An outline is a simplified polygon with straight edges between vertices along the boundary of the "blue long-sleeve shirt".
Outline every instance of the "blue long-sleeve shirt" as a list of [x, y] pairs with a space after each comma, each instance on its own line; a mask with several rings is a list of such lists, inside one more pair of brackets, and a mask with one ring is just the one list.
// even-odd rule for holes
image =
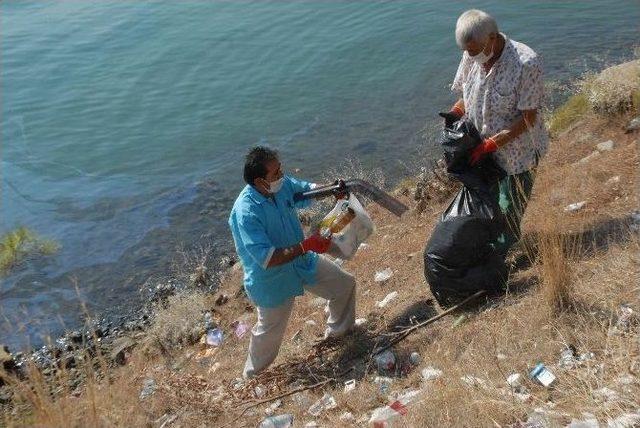
[[236, 249], [244, 268], [244, 285], [250, 299], [259, 307], [277, 307], [289, 298], [303, 294], [303, 284], [313, 285], [316, 281], [317, 254], [310, 252], [302, 255], [287, 263], [271, 267], [266, 267], [275, 249], [293, 246], [305, 238], [296, 210], [311, 205], [311, 200], [294, 202], [293, 195], [298, 192], [307, 191], [313, 187], [310, 183], [285, 176], [282, 187], [272, 198], [264, 196], [252, 186], [247, 185], [241, 192], [235, 202], [230, 214], [229, 221]]

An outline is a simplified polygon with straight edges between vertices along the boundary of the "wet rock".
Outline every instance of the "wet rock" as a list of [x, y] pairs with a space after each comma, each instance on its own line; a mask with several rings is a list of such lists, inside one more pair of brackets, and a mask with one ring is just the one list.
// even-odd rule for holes
[[[0, 365], [4, 371], [10, 374], [16, 371], [16, 363], [14, 358], [10, 352], [8, 347], [4, 345], [0, 345]], [[0, 386], [5, 384], [3, 379], [0, 375]]]
[[136, 345], [136, 342], [131, 338], [127, 336], [123, 336], [115, 340], [112, 345], [112, 349], [110, 353], [110, 360], [119, 365], [124, 365], [126, 361], [126, 352], [128, 351]]
[[217, 306], [221, 306], [225, 304], [229, 299], [229, 297], [225, 294], [221, 294], [217, 297], [219, 298], [216, 298], [215, 303]]
[[82, 343], [84, 339], [84, 337], [81, 331], [79, 330], [75, 330], [71, 332], [68, 335], [69, 340], [73, 343], [78, 344]]

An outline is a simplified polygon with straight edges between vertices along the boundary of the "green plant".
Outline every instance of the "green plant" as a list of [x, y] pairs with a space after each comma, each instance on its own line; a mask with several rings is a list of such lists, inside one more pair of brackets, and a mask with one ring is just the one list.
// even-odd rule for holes
[[554, 112], [552, 114], [549, 121], [549, 128], [552, 133], [556, 134], [568, 128], [569, 126], [589, 112], [590, 108], [590, 104], [587, 96], [582, 91], [573, 95], [560, 107]]
[[29, 229], [23, 226], [16, 227], [16, 229], [5, 234], [0, 239], [0, 274], [6, 274], [14, 267], [31, 255], [41, 255], [45, 256], [53, 254], [59, 250], [60, 246], [54, 241], [42, 238]]

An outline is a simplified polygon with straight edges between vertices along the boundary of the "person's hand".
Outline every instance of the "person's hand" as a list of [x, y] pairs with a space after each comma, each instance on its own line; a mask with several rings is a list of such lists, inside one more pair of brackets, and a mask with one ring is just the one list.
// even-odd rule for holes
[[485, 138], [482, 143], [477, 146], [472, 150], [470, 163], [473, 167], [475, 165], [487, 154], [495, 152], [498, 148], [496, 141], [492, 138]]
[[304, 252], [312, 251], [319, 254], [327, 253], [331, 243], [331, 238], [325, 238], [319, 234], [316, 233], [303, 240], [301, 244], [302, 248]]
[[451, 128], [454, 123], [462, 118], [464, 112], [457, 106], [455, 104], [449, 112], [440, 112], [439, 114], [445, 121], [445, 128]]
[[336, 200], [342, 199], [346, 199], [348, 196], [348, 191], [346, 187], [346, 185], [343, 179], [339, 179], [333, 182], [334, 185], [338, 185], [340, 187], [335, 191], [334, 192], [334, 196]]

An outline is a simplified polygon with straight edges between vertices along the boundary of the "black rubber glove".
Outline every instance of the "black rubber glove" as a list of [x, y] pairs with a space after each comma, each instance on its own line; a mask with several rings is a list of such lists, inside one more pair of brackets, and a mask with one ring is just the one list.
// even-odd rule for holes
[[451, 128], [454, 123], [460, 119], [460, 117], [456, 114], [450, 111], [451, 112], [440, 112], [439, 114], [445, 121], [445, 128]]

